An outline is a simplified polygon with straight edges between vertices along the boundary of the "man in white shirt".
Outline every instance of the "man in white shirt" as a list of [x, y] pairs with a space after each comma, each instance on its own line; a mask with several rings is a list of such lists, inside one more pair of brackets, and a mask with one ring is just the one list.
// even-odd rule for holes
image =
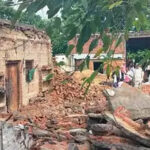
[[140, 88], [140, 86], [141, 86], [143, 81], [144, 73], [142, 69], [139, 65], [136, 65], [136, 67], [134, 71], [134, 86], [138, 88]]

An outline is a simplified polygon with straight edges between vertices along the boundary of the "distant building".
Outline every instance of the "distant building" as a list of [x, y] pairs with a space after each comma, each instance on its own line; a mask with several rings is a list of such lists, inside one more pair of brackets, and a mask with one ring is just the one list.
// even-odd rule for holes
[[47, 75], [51, 72], [52, 68], [51, 45], [49, 37], [42, 31], [36, 29], [30, 26], [21, 25], [17, 25], [12, 29], [11, 23], [7, 21], [0, 20], [0, 109], [3, 110], [7, 108], [8, 111], [14, 111], [21, 107], [21, 106], [29, 104], [29, 99], [37, 96], [41, 92], [48, 90], [49, 84], [44, 80]]
[[[95, 37], [100, 35], [95, 35], [91, 36], [91, 37], [88, 42], [87, 41], [83, 47], [83, 49], [82, 54], [78, 54], [75, 46], [74, 50], [73, 48], [71, 55], [70, 56], [71, 61], [70, 59], [71, 63], [72, 61], [71, 65], [75, 70], [79, 70], [78, 69], [80, 65], [86, 57], [87, 56], [89, 52], [89, 48], [90, 44], [94, 38], [97, 38]], [[106, 54], [107, 53], [102, 53], [100, 56], [96, 57], [95, 56], [95, 55], [98, 50], [99, 49], [103, 47], [103, 44], [101, 40], [99, 40], [97, 47], [89, 54], [90, 58], [89, 69], [92, 70], [97, 70], [100, 65], [101, 63], [102, 65], [102, 60], [105, 58]], [[115, 66], [120, 66], [125, 62], [126, 56], [126, 44], [125, 40], [116, 48], [115, 53], [113, 56], [114, 59], [115, 57], [115, 62], [114, 60], [112, 64], [115, 68]], [[78, 39], [78, 34], [76, 37], [69, 42], [69, 44], [77, 45]], [[104, 72], [105, 69], [105, 67], [103, 71], [102, 69], [101, 72]], [[114, 47], [115, 43], [115, 41], [113, 45]]]
[[65, 64], [59, 67], [63, 68], [62, 69], [62, 71], [70, 72], [74, 71], [74, 66], [72, 66], [72, 61], [71, 63], [72, 58], [71, 60], [71, 55], [67, 57], [66, 56], [65, 54], [58, 54], [56, 55], [55, 56], [55, 60], [58, 64], [59, 63], [63, 62]]

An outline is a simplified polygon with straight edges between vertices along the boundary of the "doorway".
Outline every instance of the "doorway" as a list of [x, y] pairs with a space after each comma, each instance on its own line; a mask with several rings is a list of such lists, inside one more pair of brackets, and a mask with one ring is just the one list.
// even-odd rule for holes
[[13, 112], [13, 111], [17, 111], [19, 107], [20, 89], [19, 91], [19, 87], [20, 83], [19, 66], [19, 61], [9, 61], [8, 63], [7, 61], [6, 67], [6, 71], [7, 75], [6, 80], [6, 97], [7, 107], [8, 111]]
[[[95, 70], [99, 69], [99, 73], [103, 73], [102, 74], [104, 73], [103, 66], [103, 62], [93, 62], [94, 67], [94, 71], [97, 71]], [[99, 68], [100, 66], [100, 70]]]

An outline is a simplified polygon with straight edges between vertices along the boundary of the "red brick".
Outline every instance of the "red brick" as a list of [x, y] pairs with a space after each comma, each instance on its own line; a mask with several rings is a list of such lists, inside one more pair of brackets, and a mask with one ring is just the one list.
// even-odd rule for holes
[[[91, 37], [88, 41], [88, 42], [85, 43], [83, 47], [83, 52], [81, 53], [85, 54], [88, 54], [89, 52], [89, 47], [91, 43], [94, 38], [95, 37]], [[125, 54], [125, 49], [124, 42], [122, 42], [118, 47], [117, 49], [116, 47], [115, 54]], [[96, 53], [98, 49], [102, 48], [103, 45], [102, 40], [99, 40], [98, 46], [91, 52], [91, 54], [95, 54]], [[72, 45], [77, 45], [78, 38], [77, 37], [75, 38], [70, 41], [69, 40], [69, 45], [74, 44]], [[72, 51], [72, 54], [76, 54], [77, 52], [76, 48], [75, 47]], [[111, 49], [115, 49], [114, 48], [116, 42], [114, 41], [112, 45]]]

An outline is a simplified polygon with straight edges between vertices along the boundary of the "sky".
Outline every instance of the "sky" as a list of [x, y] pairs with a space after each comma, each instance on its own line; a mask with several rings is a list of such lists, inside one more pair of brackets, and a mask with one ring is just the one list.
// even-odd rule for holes
[[44, 19], [47, 19], [48, 18], [47, 13], [48, 8], [46, 7], [45, 7], [36, 13], [39, 15]]
[[[36, 14], [40, 15], [43, 19], [47, 19], [48, 17], [47, 12], [48, 8], [46, 7], [44, 7], [44, 8], [37, 12]], [[16, 2], [17, 4], [18, 0], [13, 0], [15, 4]], [[18, 5], [13, 8], [17, 9], [18, 7]]]

